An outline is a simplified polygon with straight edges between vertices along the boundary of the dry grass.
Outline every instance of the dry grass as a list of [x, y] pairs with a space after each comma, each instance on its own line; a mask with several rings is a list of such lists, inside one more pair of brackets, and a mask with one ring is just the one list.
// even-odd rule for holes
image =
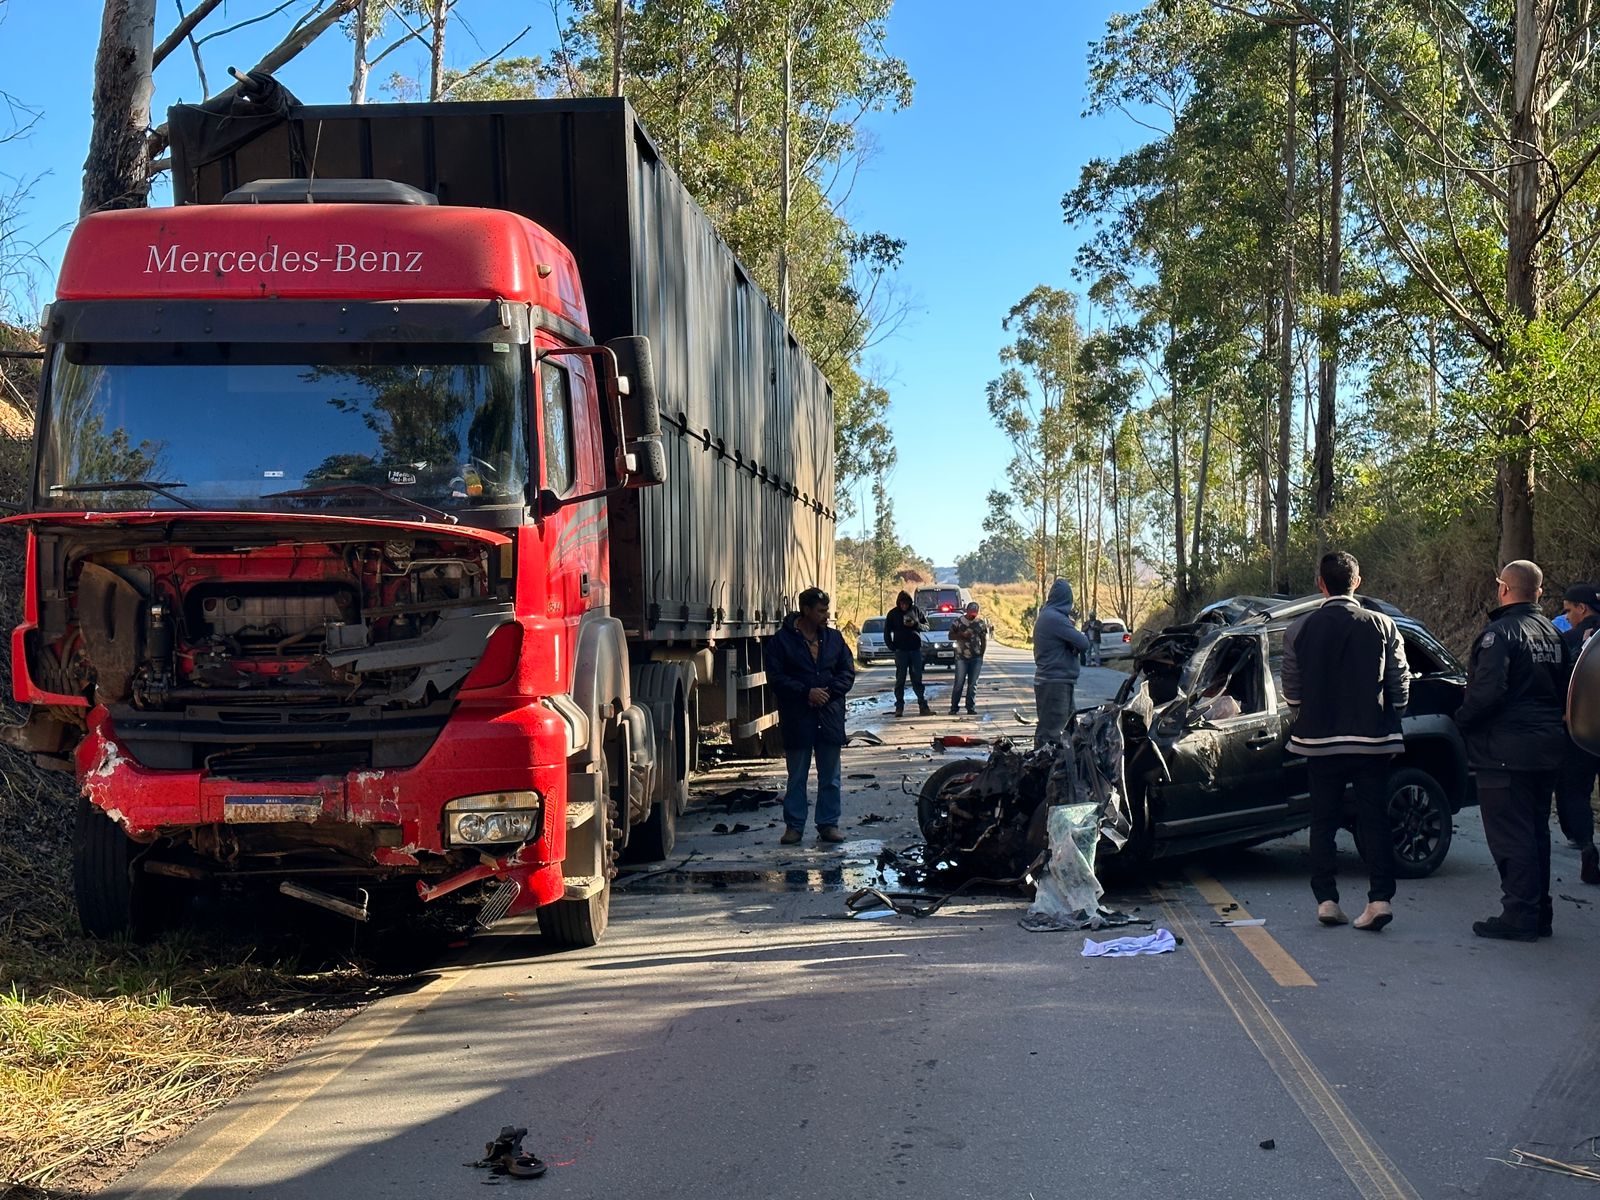
[[165, 997], [94, 1000], [64, 994], [35, 1001], [15, 992], [0, 998], [0, 1176], [21, 1184], [43, 1184], [101, 1160], [110, 1142], [138, 1138], [155, 1128], [187, 1125], [218, 1102], [240, 1078], [258, 1070], [265, 1058], [252, 1052], [264, 1031], [239, 1018], [193, 1007], [172, 1005]]
[[82, 1187], [117, 1176], [138, 1158], [230, 1098], [267, 1067], [307, 1044], [394, 983], [351, 965], [323, 971], [302, 969], [292, 962], [254, 962], [250, 943], [188, 933], [150, 946], [93, 941], [31, 915], [0, 939], [0, 972], [9, 982], [0, 994], [0, 1197], [8, 1187]]

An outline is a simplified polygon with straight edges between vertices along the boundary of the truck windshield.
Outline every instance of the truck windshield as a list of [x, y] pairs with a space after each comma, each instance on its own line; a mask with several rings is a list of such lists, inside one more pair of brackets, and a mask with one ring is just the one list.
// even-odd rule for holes
[[[192, 507], [227, 510], [302, 510], [307, 507], [395, 508], [384, 492], [441, 508], [523, 502], [528, 460], [526, 379], [519, 356], [505, 345], [351, 344], [220, 344], [64, 345], [53, 357], [40, 437], [39, 482], [42, 505], [64, 509], [123, 510]], [[167, 493], [127, 486], [127, 481], [160, 481]], [[273, 495], [318, 488], [317, 496]], [[123, 486], [86, 489], [93, 482]]]

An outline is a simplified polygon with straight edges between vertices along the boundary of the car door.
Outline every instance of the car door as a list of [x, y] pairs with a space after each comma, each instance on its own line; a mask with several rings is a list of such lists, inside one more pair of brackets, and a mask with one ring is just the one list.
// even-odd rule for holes
[[1284, 825], [1288, 806], [1284, 783], [1286, 729], [1273, 682], [1266, 668], [1265, 633], [1259, 628], [1225, 633], [1208, 643], [1187, 670], [1181, 697], [1164, 711], [1153, 733], [1166, 764], [1168, 778], [1158, 789], [1152, 813], [1157, 841], [1221, 844]]
[[1272, 627], [1267, 632], [1269, 674], [1275, 689], [1282, 747], [1280, 753], [1282, 788], [1286, 803], [1288, 821], [1309, 826], [1310, 816], [1309, 780], [1304, 756], [1289, 752], [1287, 747], [1294, 720], [1294, 712], [1283, 698], [1282, 683], [1282, 665], [1284, 637], [1287, 624]]

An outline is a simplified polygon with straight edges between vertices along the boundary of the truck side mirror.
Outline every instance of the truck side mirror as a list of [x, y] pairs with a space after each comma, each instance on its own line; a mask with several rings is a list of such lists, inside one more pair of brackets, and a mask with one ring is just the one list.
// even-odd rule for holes
[[641, 336], [614, 338], [605, 345], [616, 355], [623, 428], [621, 435], [624, 451], [629, 461], [627, 486], [631, 488], [659, 485], [667, 480], [667, 469], [651, 350], [648, 338]]

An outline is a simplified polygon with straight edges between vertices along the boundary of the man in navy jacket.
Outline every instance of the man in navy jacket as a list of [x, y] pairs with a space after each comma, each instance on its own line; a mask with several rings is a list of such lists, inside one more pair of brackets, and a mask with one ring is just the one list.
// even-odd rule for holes
[[834, 844], [847, 840], [839, 828], [842, 812], [840, 755], [845, 739], [845, 699], [853, 685], [855, 674], [853, 657], [841, 634], [828, 626], [830, 597], [815, 586], [800, 593], [798, 612], [788, 616], [779, 632], [767, 640], [765, 660], [767, 678], [778, 698], [779, 723], [786, 754], [788, 778], [784, 807], [786, 829], [780, 840], [786, 846], [801, 842], [808, 810], [807, 782], [814, 757], [817, 771], [816, 823], [819, 841]]

